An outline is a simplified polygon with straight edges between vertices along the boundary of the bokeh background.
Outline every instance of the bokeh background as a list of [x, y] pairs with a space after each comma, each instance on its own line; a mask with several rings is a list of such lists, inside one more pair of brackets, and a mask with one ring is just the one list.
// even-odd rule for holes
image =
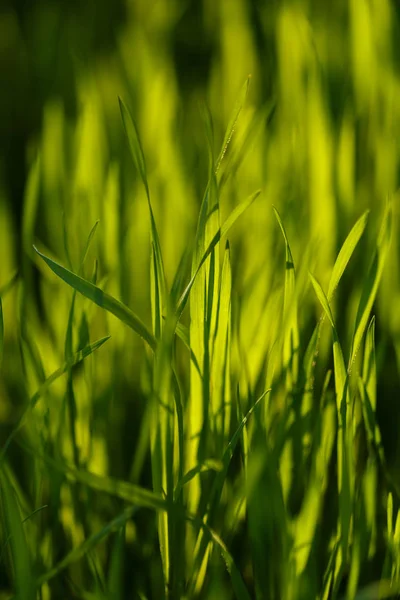
[[[48, 271], [31, 249], [33, 242], [77, 272], [89, 232], [96, 221], [100, 222], [84, 268], [87, 278], [95, 273], [99, 283], [150, 322], [149, 227], [145, 194], [129, 154], [117, 100], [121, 96], [136, 120], [141, 137], [168, 280], [171, 284], [183, 252], [193, 244], [198, 212], [207, 181], [208, 155], [203, 106], [207, 106], [213, 118], [215, 146], [218, 150], [241, 87], [250, 74], [249, 94], [227, 156], [226, 178], [221, 195], [221, 210], [224, 215], [256, 189], [263, 191], [232, 232], [233, 316], [241, 348], [231, 367], [245, 388], [256, 389], [271, 378], [266, 365], [276, 338], [284, 277], [284, 247], [271, 205], [278, 207], [291, 244], [299, 282], [301, 345], [305, 347], [320, 311], [306, 276], [310, 269], [326, 289], [337, 252], [357, 218], [368, 208], [371, 212], [366, 233], [344, 276], [334, 303], [342, 345], [348, 354], [358, 301], [388, 199], [393, 207], [392, 245], [375, 305], [378, 357], [378, 412], [388, 462], [394, 473], [400, 468], [400, 268], [399, 208], [400, 162], [400, 3], [396, 0], [222, 0], [2, 1], [0, 14], [0, 291], [18, 269], [20, 284], [4, 295], [4, 356], [0, 382], [0, 441], [5, 440], [29, 394], [62, 362], [72, 292]], [[75, 420], [80, 464], [98, 473], [108, 473], [150, 486], [145, 418], [146, 372], [141, 341], [109, 316], [78, 298], [75, 335], [77, 346], [111, 332], [112, 338], [100, 355], [76, 373], [75, 386], [80, 399]], [[57, 549], [45, 538], [42, 559], [48, 568], [86, 534], [73, 516], [60, 484], [55, 492], [61, 512], [47, 513], [44, 529], [57, 526]], [[48, 420], [63, 405], [62, 381], [45, 400], [29, 435], [44, 435], [49, 446], [60, 443], [60, 452], [68, 456], [70, 438]], [[138, 585], [162, 594], [145, 565], [152, 547], [139, 542], [152, 536], [138, 529], [132, 551]], [[13, 446], [9, 454], [23, 495], [32, 495], [31, 464], [22, 450]], [[97, 501], [88, 530], [112, 510], [106, 500]], [[321, 365], [331, 366], [329, 330], [321, 348]], [[189, 388], [188, 370], [182, 361], [182, 381]], [[321, 387], [324, 373], [316, 374], [317, 387]], [[63, 595], [63, 582], [52, 591]]]

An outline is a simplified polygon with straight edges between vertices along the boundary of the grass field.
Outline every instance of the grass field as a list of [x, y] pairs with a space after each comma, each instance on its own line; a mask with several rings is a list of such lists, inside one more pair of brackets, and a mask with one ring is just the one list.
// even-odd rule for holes
[[[168, 599], [369, 600], [400, 597], [400, 193], [400, 23], [398, 3], [386, 0], [255, 2], [236, 0], [198, 2], [202, 36], [181, 1], [127, 3], [127, 20], [114, 48], [91, 63], [74, 62], [78, 117], [67, 115], [62, 95], [46, 101], [40, 132], [25, 149], [29, 168], [20, 227], [5, 186], [0, 179], [0, 600], [83, 600]], [[203, 51], [204, 74], [195, 53]]]

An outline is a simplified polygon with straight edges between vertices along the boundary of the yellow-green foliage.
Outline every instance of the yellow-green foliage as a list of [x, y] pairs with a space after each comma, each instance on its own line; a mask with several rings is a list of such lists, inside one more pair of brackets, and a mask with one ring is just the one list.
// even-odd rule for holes
[[[28, 169], [20, 228], [2, 170], [0, 176], [0, 480], [2, 507], [0, 597], [37, 598], [260, 598], [290, 600], [391, 597], [400, 590], [400, 489], [397, 429], [400, 424], [400, 278], [399, 255], [400, 95], [399, 10], [394, 0], [287, 1], [199, 0], [196, 8], [178, 0], [126, 2], [126, 20], [113, 47], [88, 62], [72, 59], [78, 113], [72, 118], [62, 95], [45, 101], [39, 134], [26, 147]], [[190, 59], [199, 29], [212, 50], [205, 79]], [[180, 67], [174, 44], [182, 38], [187, 45], [187, 67]], [[0, 33], [14, 19], [0, 13]]]

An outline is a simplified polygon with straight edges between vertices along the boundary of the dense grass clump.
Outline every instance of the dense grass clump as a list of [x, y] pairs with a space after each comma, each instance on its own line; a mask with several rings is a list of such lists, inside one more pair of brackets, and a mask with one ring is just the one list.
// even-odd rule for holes
[[[27, 147], [29, 170], [20, 214], [8, 197], [0, 176], [0, 477], [1, 503], [0, 600], [201, 598], [303, 600], [395, 598], [400, 594], [400, 447], [398, 442], [400, 383], [399, 257], [400, 85], [396, 9], [389, 0], [339, 2], [329, 9], [318, 2], [288, 2], [277, 6], [234, 0], [185, 9], [159, 2], [149, 11], [140, 0], [127, 7], [126, 23], [109, 54], [88, 65], [76, 65], [77, 118], [66, 113], [63, 95], [45, 102], [40, 132]], [[195, 48], [205, 56], [197, 77], [186, 68], [181, 54]], [[193, 18], [202, 14], [205, 38], [195, 43]]]

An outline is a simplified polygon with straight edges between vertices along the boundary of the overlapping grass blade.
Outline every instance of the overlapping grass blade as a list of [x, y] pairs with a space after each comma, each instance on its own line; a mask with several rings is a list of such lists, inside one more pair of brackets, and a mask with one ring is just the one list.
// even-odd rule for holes
[[338, 485], [339, 505], [340, 549], [338, 553], [335, 569], [334, 584], [336, 590], [342, 578], [344, 564], [347, 557], [351, 519], [352, 515], [354, 483], [352, 455], [352, 432], [351, 428], [348, 383], [348, 376], [345, 366], [344, 358], [332, 312], [327, 298], [318, 281], [310, 273], [310, 278], [316, 294], [332, 327], [333, 337], [334, 370], [338, 423], [339, 428], [337, 442]]
[[273, 207], [275, 215], [282, 233], [285, 243], [285, 257], [286, 261], [285, 272], [284, 305], [283, 320], [285, 328], [283, 347], [283, 367], [287, 372], [287, 388], [289, 392], [297, 384], [298, 374], [298, 370], [299, 334], [297, 316], [297, 304], [295, 284], [295, 271], [292, 253], [284, 225], [277, 209]]
[[70, 565], [79, 560], [90, 552], [95, 546], [112, 533], [122, 528], [133, 516], [138, 509], [138, 506], [133, 506], [126, 509], [105, 526], [97, 532], [93, 534], [78, 547], [75, 548], [70, 552], [53, 568], [39, 577], [36, 582], [37, 587], [40, 587], [44, 583], [52, 579], [58, 575]]
[[137, 127], [129, 111], [120, 97], [119, 102], [121, 114], [132, 157], [141, 177], [146, 193], [150, 215], [151, 235], [152, 247], [151, 276], [153, 311], [153, 326], [156, 339], [160, 338], [163, 310], [166, 299], [166, 286], [163, 262], [160, 242], [150, 198], [150, 192], [148, 182], [146, 165], [143, 151]]
[[4, 297], [12, 288], [16, 283], [18, 280], [19, 276], [19, 272], [17, 271], [16, 270], [6, 284], [5, 283], [1, 289], [0, 287], [0, 298], [4, 298]]
[[100, 347], [108, 340], [110, 336], [107, 336], [91, 344], [89, 344], [84, 348], [76, 353], [59, 368], [48, 377], [45, 380], [29, 401], [17, 424], [9, 436], [0, 452], [0, 466], [9, 445], [16, 434], [21, 428], [29, 411], [34, 408], [39, 399], [46, 393], [51, 385], [59, 378], [74, 366], [82, 361]]
[[[237, 444], [241, 438], [243, 430], [249, 419], [257, 407], [272, 389], [268, 389], [258, 398], [239, 424], [224, 452], [222, 458], [222, 462], [223, 468], [217, 472], [209, 497], [207, 514], [204, 519], [208, 526], [212, 526], [217, 505], [218, 506], [229, 466], [231, 460]], [[199, 588], [197, 579], [201, 574], [201, 569], [207, 550], [208, 544], [208, 540], [204, 535], [203, 529], [198, 536], [196, 546], [192, 578], [188, 585], [189, 595]]]
[[35, 247], [34, 247], [39, 256], [45, 261], [52, 271], [66, 283], [100, 307], [105, 309], [127, 325], [141, 337], [150, 347], [154, 351], [156, 347], [156, 340], [147, 327], [135, 313], [121, 302], [105, 292], [87, 280], [75, 274], [43, 254]]
[[217, 173], [219, 169], [224, 156], [227, 150], [231, 140], [246, 99], [249, 87], [250, 81], [250, 75], [246, 80], [241, 89], [226, 130], [221, 150], [216, 162], [215, 167], [215, 173]]
[[392, 223], [392, 212], [390, 204], [386, 209], [378, 238], [376, 250], [366, 279], [364, 285], [357, 313], [354, 333], [352, 342], [352, 346], [348, 369], [350, 373], [352, 367], [369, 319], [373, 304], [375, 300], [389, 248], [390, 247]]
[[200, 528], [208, 544], [211, 540], [218, 547], [220, 551], [231, 579], [233, 591], [237, 600], [250, 600], [250, 595], [244, 583], [242, 576], [237, 568], [233, 558], [228, 549], [218, 534], [203, 521], [200, 520], [196, 517], [188, 516], [188, 520], [192, 522], [197, 528]]
[[191, 290], [198, 274], [201, 268], [215, 247], [224, 236], [225, 236], [241, 215], [256, 199], [262, 191], [258, 190], [237, 206], [231, 213], [217, 233], [214, 236], [201, 258], [188, 284], [179, 299], [176, 311], [177, 316], [180, 317], [186, 305]]
[[3, 306], [1, 296], [0, 297], [0, 369], [1, 371], [3, 357], [4, 343], [4, 323], [3, 310]]
[[330, 302], [343, 274], [352, 255], [364, 231], [368, 221], [369, 211], [366, 211], [358, 220], [348, 235], [341, 248], [335, 263], [332, 273], [328, 289], [327, 298], [329, 302]]
[[211, 400], [213, 415], [216, 448], [222, 452], [228, 440], [230, 425], [230, 407], [231, 403], [230, 384], [230, 358], [231, 316], [231, 294], [232, 280], [230, 260], [230, 251], [229, 244], [227, 241], [225, 250], [218, 301], [217, 325], [213, 342], [213, 348], [211, 370], [212, 385], [211, 388]]

